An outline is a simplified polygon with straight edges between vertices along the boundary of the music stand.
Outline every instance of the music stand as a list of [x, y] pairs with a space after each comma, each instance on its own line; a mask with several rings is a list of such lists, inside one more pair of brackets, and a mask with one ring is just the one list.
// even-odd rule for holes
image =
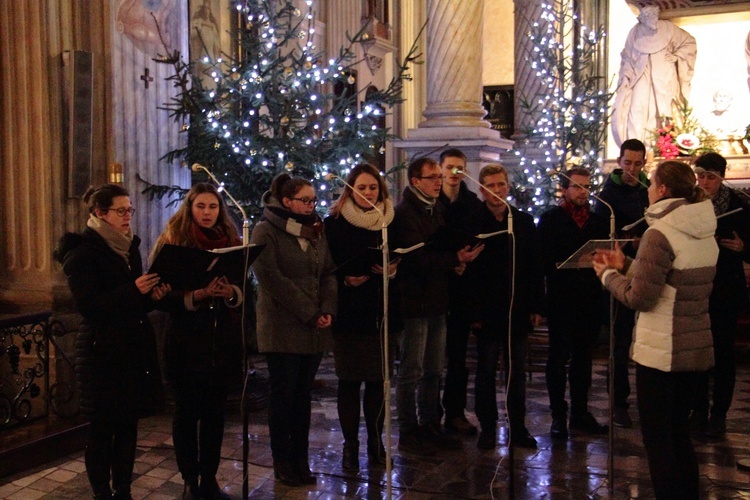
[[633, 241], [633, 239], [594, 239], [588, 241], [583, 245], [563, 262], [555, 264], [557, 269], [576, 269], [593, 268], [593, 260], [597, 250], [613, 250], [616, 243], [621, 247], [626, 243]]

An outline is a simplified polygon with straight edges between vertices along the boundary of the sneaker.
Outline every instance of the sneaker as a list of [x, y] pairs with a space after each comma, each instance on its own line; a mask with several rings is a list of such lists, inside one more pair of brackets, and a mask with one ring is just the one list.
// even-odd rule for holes
[[608, 433], [609, 429], [608, 425], [599, 424], [590, 412], [587, 412], [581, 415], [571, 415], [570, 422], [570, 429], [580, 431], [587, 434], [594, 435], [603, 435]]
[[462, 416], [446, 419], [444, 426], [446, 432], [470, 436], [476, 435], [478, 431], [477, 427], [473, 425], [462, 414]]
[[550, 430], [550, 434], [551, 438], [556, 439], [568, 439], [568, 433], [567, 422], [565, 417], [553, 417], [551, 426]]
[[398, 449], [401, 452], [424, 456], [432, 456], [436, 453], [437, 449], [436, 445], [426, 440], [421, 438], [420, 434], [416, 431], [409, 432], [401, 432], [399, 436]]
[[483, 450], [490, 450], [495, 449], [497, 445], [496, 434], [496, 428], [486, 429], [488, 430], [483, 429], [479, 434], [477, 442], [477, 448]]
[[531, 435], [526, 427], [520, 427], [516, 429], [511, 429], [511, 445], [517, 447], [533, 449], [537, 449], [537, 442], [535, 438]]
[[710, 438], [717, 439], [721, 439], [725, 437], [726, 431], [726, 418], [720, 417], [712, 417], [708, 421], [705, 432], [706, 436]]
[[613, 410], [613, 422], [615, 426], [623, 428], [632, 428], [633, 424], [632, 420], [627, 409], [628, 408], [616, 407]]
[[444, 433], [438, 423], [431, 423], [420, 426], [419, 430], [421, 439], [435, 445], [437, 449], [450, 450], [460, 449], [462, 446], [461, 440], [453, 436]]

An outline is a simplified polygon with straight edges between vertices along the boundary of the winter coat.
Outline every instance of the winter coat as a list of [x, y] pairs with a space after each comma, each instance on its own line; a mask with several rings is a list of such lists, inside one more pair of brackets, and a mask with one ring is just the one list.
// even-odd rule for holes
[[667, 198], [654, 203], [646, 212], [646, 219], [650, 227], [644, 234], [634, 262], [629, 259], [625, 275], [609, 269], [602, 274], [602, 282], [618, 301], [637, 311], [631, 355], [634, 361], [644, 366], [667, 372], [703, 371], [713, 366], [714, 360], [708, 306], [719, 248], [713, 238], [716, 227], [716, 220], [710, 200], [690, 204], [684, 199]]
[[735, 231], [743, 241], [745, 245], [743, 252], [738, 252], [719, 246], [719, 255], [716, 267], [716, 274], [710, 300], [710, 310], [723, 314], [738, 315], [748, 308], [748, 292], [743, 262], [750, 262], [750, 208], [746, 200], [735, 192], [731, 191], [727, 213], [743, 206], [742, 211], [717, 219], [716, 239], [732, 238]]
[[[648, 187], [651, 183], [642, 171], [639, 176], [640, 183], [633, 187], [621, 181], [623, 176], [613, 173], [607, 178], [601, 191], [599, 197], [610, 205], [614, 213], [618, 238], [635, 238], [641, 236], [648, 226], [644, 220], [628, 231], [623, 231], [622, 228], [643, 218], [645, 211], [648, 206]], [[609, 219], [611, 210], [598, 199], [593, 210], [603, 217]], [[632, 245], [625, 245], [623, 250], [627, 255], [634, 256], [636, 252]]]
[[[403, 255], [396, 280], [396, 285], [401, 316], [405, 318], [426, 318], [441, 315], [447, 312], [449, 298], [448, 289], [448, 279], [459, 264], [455, 249], [447, 249], [439, 245], [430, 243], [421, 248]], [[407, 187], [404, 191], [402, 199], [396, 207], [394, 220], [391, 225], [392, 248], [407, 248], [416, 244], [426, 242], [444, 223], [442, 206], [436, 203], [430, 212], [421, 200]]]
[[303, 354], [319, 354], [331, 348], [330, 329], [317, 329], [314, 321], [320, 313], [336, 315], [337, 286], [334, 272], [335, 268], [324, 233], [315, 241], [310, 241], [306, 250], [302, 249], [298, 238], [278, 228], [267, 220], [263, 220], [253, 228], [251, 243], [267, 245], [253, 264], [252, 268], [258, 282], [258, 296], [256, 309], [258, 346], [261, 353], [272, 352]]
[[565, 261], [589, 240], [596, 239], [607, 239], [609, 234], [608, 220], [593, 212], [581, 229], [562, 206], [556, 206], [541, 215], [538, 225], [539, 244], [542, 254], [542, 262], [546, 278], [547, 306], [547, 317], [553, 329], [584, 328], [588, 331], [597, 331], [602, 323], [604, 294], [593, 270], [589, 268], [577, 269], [557, 269], [556, 265]]
[[81, 411], [87, 418], [104, 420], [138, 418], [152, 413], [156, 410], [161, 392], [161, 383], [155, 337], [147, 312], [153, 308], [153, 302], [136, 288], [135, 281], [142, 273], [142, 261], [138, 248], [140, 241], [136, 235], [129, 250], [129, 262], [111, 250], [103, 238], [93, 229], [87, 228], [82, 234], [68, 233], [62, 238], [55, 256], [62, 263], [76, 307], [83, 318], [76, 341], [76, 364], [75, 369], [81, 401]]

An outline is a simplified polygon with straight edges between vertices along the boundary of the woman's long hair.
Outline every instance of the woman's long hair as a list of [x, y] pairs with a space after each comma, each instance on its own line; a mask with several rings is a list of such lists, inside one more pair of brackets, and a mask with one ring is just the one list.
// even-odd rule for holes
[[329, 215], [333, 217], [338, 217], [344, 202], [349, 198], [353, 198], [354, 194], [350, 186], [354, 186], [358, 177], [362, 174], [370, 174], [377, 180], [379, 187], [379, 191], [377, 203], [380, 203], [389, 198], [389, 195], [385, 181], [378, 170], [374, 166], [363, 163], [355, 166], [350, 172], [346, 179], [346, 184], [341, 195], [329, 211]]
[[196, 224], [192, 216], [192, 206], [196, 197], [201, 194], [209, 193], [215, 196], [219, 204], [219, 213], [215, 227], [228, 236], [230, 242], [240, 242], [237, 229], [228, 212], [227, 206], [214, 185], [207, 183], [197, 183], [191, 188], [177, 212], [170, 218], [164, 230], [157, 240], [150, 257], [151, 262], [164, 244], [170, 244], [182, 246], [195, 247], [199, 246], [193, 237], [193, 229]]
[[658, 166], [653, 175], [653, 180], [657, 186], [665, 186], [667, 190], [667, 196], [675, 198], [684, 198], [690, 203], [702, 202], [706, 197], [705, 191], [696, 184], [695, 172], [686, 164], [679, 161], [669, 160], [663, 162]]

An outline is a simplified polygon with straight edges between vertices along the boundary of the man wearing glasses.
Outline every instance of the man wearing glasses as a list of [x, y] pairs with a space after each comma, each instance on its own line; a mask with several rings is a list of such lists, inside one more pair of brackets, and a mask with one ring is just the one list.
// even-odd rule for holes
[[439, 449], [454, 449], [461, 446], [461, 441], [442, 433], [440, 425], [439, 404], [440, 380], [444, 364], [446, 333], [445, 316], [448, 306], [448, 278], [455, 273], [462, 273], [466, 265], [475, 259], [483, 247], [471, 248], [467, 246], [457, 251], [427, 242], [444, 223], [442, 206], [437, 203], [443, 180], [442, 172], [437, 162], [428, 158], [419, 158], [408, 166], [409, 185], [404, 190], [401, 202], [395, 207], [395, 216], [391, 225], [393, 248], [406, 248], [422, 243], [426, 245], [403, 256], [396, 282], [398, 309], [404, 323], [404, 329], [400, 341], [400, 362], [397, 379], [396, 395], [400, 437], [398, 447], [399, 451], [421, 455], [432, 455]]
[[691, 428], [694, 432], [705, 432], [707, 437], [717, 439], [723, 438], [726, 432], [726, 414], [732, 402], [736, 372], [734, 345], [739, 315], [748, 308], [748, 294], [743, 262], [750, 262], [750, 249], [746, 243], [750, 243], [750, 207], [746, 198], [724, 184], [727, 161], [719, 153], [705, 153], [695, 161], [695, 171], [699, 186], [703, 188], [713, 203], [715, 213], [718, 217], [716, 235], [719, 252], [712, 292], [709, 301], [709, 311], [714, 347], [715, 365], [713, 369], [713, 405], [709, 408], [708, 388], [709, 384], [709, 373], [704, 374], [697, 389], [692, 413], [690, 418]]

